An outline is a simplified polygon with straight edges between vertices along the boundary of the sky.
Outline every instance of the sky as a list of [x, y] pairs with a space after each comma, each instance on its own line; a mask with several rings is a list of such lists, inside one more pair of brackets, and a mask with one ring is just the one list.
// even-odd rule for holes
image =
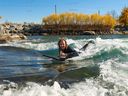
[[124, 7], [128, 7], [128, 0], [1, 0], [0, 3], [0, 16], [4, 17], [1, 20], [0, 18], [0, 23], [7, 22], [13, 22], [18, 23], [29, 22], [40, 23], [42, 22], [42, 18], [49, 15], [53, 13], [55, 13], [55, 6], [56, 4], [57, 14], [58, 14], [66, 12], [73, 12], [87, 14], [91, 14], [99, 12], [102, 15], [109, 13], [113, 11], [119, 16], [120, 15], [122, 10]]

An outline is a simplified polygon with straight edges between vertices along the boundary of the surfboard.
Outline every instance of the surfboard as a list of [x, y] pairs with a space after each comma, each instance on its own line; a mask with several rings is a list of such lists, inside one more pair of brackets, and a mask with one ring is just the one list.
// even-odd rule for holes
[[60, 58], [54, 57], [55, 56], [51, 56], [44, 54], [43, 55], [43, 56], [49, 58], [60, 61]]
[[77, 52], [71, 52], [71, 53], [67, 55], [70, 55], [66, 58], [61, 58], [48, 55], [44, 54], [42, 54], [42, 56], [53, 59], [53, 60], [60, 61], [64, 61], [70, 58], [76, 57], [79, 56], [80, 52], [76, 53]]

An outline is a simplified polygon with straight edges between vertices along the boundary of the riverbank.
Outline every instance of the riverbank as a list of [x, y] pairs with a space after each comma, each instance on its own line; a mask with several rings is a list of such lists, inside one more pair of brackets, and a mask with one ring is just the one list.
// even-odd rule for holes
[[[119, 28], [117, 27], [116, 26], [114, 30], [106, 30], [105, 32], [99, 31], [101, 32], [97, 32], [94, 30], [82, 30], [78, 28], [76, 28], [78, 29], [74, 31], [68, 28], [68, 26], [64, 27], [64, 29], [62, 30], [57, 30], [49, 29], [52, 27], [48, 28], [45, 28], [48, 26], [43, 26], [42, 24], [26, 23], [21, 24], [13, 23], [4, 23], [0, 25], [0, 34], [12, 34], [10, 35], [17, 34], [22, 34], [26, 36], [37, 36], [37, 35], [39, 36], [44, 35], [42, 36], [47, 35], [100, 35], [115, 34], [128, 34], [128, 30], [120, 30], [120, 26]], [[89, 26], [85, 26], [87, 27]], [[84, 28], [86, 29], [88, 28]]]
[[128, 31], [122, 30], [124, 31], [120, 30], [118, 29], [120, 28], [116, 27], [115, 30], [108, 31], [104, 32], [100, 31], [102, 32], [97, 32], [89, 30], [90, 31], [86, 30], [88, 31], [79, 30], [73, 31], [70, 29], [70, 30], [66, 27], [68, 29], [64, 30], [58, 31], [50, 29], [45, 29], [45, 28], [42, 24], [26, 23], [21, 24], [13, 23], [2, 23], [4, 24], [0, 24], [0, 43], [6, 43], [12, 41], [10, 42], [17, 40], [22, 40], [28, 38], [25, 36], [39, 36], [54, 35], [103, 35], [118, 34], [128, 34]]

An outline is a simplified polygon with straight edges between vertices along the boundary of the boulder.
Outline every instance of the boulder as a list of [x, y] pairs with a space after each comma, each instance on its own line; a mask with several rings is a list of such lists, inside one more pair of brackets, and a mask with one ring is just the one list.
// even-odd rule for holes
[[12, 41], [19, 40], [27, 39], [27, 37], [22, 34], [15, 34], [10, 36], [12, 40]]
[[0, 35], [0, 43], [6, 43], [10, 41], [11, 41], [11, 36], [7, 35]]
[[95, 31], [85, 31], [84, 30], [83, 35], [95, 35], [96, 34]]
[[5, 35], [0, 35], [0, 43], [3, 44], [1, 43], [6, 43], [10, 42], [15, 41], [26, 39], [28, 38], [22, 34], [12, 34], [14, 35], [6, 34], [7, 35], [3, 34]]

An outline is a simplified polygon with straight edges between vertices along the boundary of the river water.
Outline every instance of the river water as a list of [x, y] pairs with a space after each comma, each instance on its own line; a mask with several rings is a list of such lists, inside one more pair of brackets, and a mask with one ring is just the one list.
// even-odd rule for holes
[[67, 40], [68, 44], [72, 44], [76, 49], [79, 49], [90, 40], [94, 42], [88, 46], [86, 50], [81, 53], [79, 57], [75, 57], [64, 61], [59, 61], [43, 56], [44, 55], [52, 56], [57, 57], [58, 53], [57, 41], [59, 40], [60, 36], [36, 36], [30, 37], [26, 40], [4, 44], [0, 44], [0, 96], [128, 96], [128, 35], [106, 35], [108, 36], [102, 35], [104, 36], [65, 36], [66, 40]]

